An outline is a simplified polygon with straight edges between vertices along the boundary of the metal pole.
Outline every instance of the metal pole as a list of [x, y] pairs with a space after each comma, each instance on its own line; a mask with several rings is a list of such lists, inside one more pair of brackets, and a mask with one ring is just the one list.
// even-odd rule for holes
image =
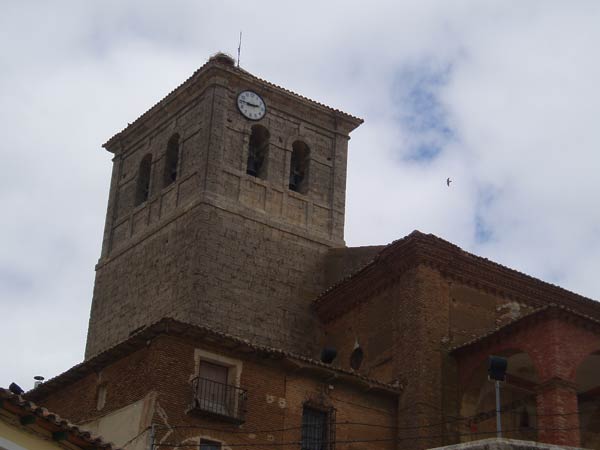
[[497, 433], [497, 437], [502, 439], [501, 417], [500, 394], [500, 381], [496, 380], [495, 382], [496, 402], [496, 415]]
[[149, 450], [154, 450], [155, 432], [155, 425], [153, 424], [151, 425], [150, 436]]

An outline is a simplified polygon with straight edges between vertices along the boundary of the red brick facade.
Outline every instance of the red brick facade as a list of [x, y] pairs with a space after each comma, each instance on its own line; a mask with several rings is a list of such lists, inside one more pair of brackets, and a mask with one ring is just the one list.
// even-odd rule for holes
[[[198, 443], [201, 438], [221, 442], [224, 447], [241, 445], [292, 448], [298, 448], [301, 439], [303, 406], [307, 405], [335, 411], [335, 441], [342, 442], [360, 441], [360, 448], [388, 450], [394, 449], [396, 408], [399, 389], [329, 368], [324, 365], [290, 357], [264, 349], [256, 349], [234, 340], [215, 341], [215, 334], [202, 338], [185, 336], [184, 333], [162, 329], [144, 343], [140, 338], [126, 344], [131, 348], [112, 350], [113, 355], [104, 355], [102, 360], [93, 359], [51, 381], [32, 395], [40, 402], [79, 423], [86, 423], [114, 413], [150, 394], [155, 395], [153, 412], [146, 422], [156, 424], [155, 441], [166, 447], [173, 443]], [[195, 375], [195, 352], [199, 349], [236, 360], [241, 364], [241, 374], [238, 387], [247, 391], [245, 419], [242, 424], [233, 424], [219, 418], [190, 412], [193, 395], [190, 379]], [[105, 408], [98, 412], [96, 394], [100, 385], [107, 387]], [[171, 328], [184, 325], [171, 322]], [[141, 439], [148, 439], [148, 430]], [[187, 334], [192, 327], [184, 326]]]
[[[536, 396], [538, 439], [543, 442], [577, 446], [581, 444], [580, 432], [581, 428], [578, 393], [583, 394], [582, 387], [578, 382], [578, 370], [586, 359], [600, 351], [600, 323], [562, 308], [551, 306], [523, 318], [484, 338], [458, 348], [455, 352], [459, 363], [459, 386], [468, 386], [477, 366], [481, 365], [490, 354], [507, 354], [523, 352], [529, 356], [537, 376], [535, 390]], [[585, 431], [597, 433], [599, 429]]]

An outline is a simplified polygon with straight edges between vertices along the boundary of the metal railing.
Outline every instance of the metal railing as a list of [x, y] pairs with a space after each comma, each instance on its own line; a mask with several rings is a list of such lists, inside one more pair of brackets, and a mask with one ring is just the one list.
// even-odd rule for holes
[[192, 380], [193, 398], [191, 412], [216, 416], [223, 419], [237, 423], [243, 423], [245, 420], [247, 391], [238, 387], [214, 381], [206, 378], [197, 377]]
[[336, 434], [336, 411], [334, 408], [324, 409], [317, 409], [309, 407], [305, 407], [303, 412], [301, 434], [301, 441], [300, 450], [335, 450]]

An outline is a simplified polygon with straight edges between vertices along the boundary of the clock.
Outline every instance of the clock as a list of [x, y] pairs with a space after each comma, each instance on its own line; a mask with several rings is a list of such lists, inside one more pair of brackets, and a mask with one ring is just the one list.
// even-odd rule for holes
[[255, 92], [247, 90], [239, 93], [237, 99], [237, 105], [240, 112], [243, 116], [251, 120], [260, 120], [265, 116], [266, 110], [266, 106], [264, 100]]

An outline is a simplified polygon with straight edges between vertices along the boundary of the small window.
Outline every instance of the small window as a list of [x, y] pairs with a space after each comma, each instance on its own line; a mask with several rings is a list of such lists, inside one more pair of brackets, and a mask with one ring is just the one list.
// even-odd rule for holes
[[151, 167], [152, 165], [152, 155], [147, 153], [142, 160], [139, 167], [137, 181], [135, 201], [135, 206], [139, 205], [143, 203], [148, 199], [150, 190]]
[[355, 345], [355, 346], [350, 356], [350, 367], [354, 370], [359, 370], [362, 364], [364, 357], [364, 351], [360, 346], [357, 341]]
[[292, 147], [292, 152], [290, 166], [289, 185], [289, 189], [300, 193], [305, 194], [308, 192], [308, 180], [310, 160], [310, 149], [303, 141], [295, 141]]
[[171, 184], [176, 181], [178, 172], [179, 150], [179, 134], [174, 134], [170, 139], [167, 145], [167, 149], [165, 157], [165, 161], [163, 177], [163, 187], [169, 186]]
[[221, 450], [221, 443], [219, 442], [209, 440], [205, 439], [201, 439], [200, 442], [200, 450]]
[[252, 130], [249, 143], [247, 166], [247, 174], [263, 179], [267, 179], [267, 167], [268, 160], [269, 138], [270, 136], [268, 131], [265, 127], [258, 125], [252, 126]]
[[225, 356], [211, 353], [197, 348], [194, 355], [196, 365], [195, 375], [191, 380], [191, 384], [193, 396], [190, 414], [208, 416], [240, 424], [245, 422], [247, 394], [246, 390], [240, 388], [240, 379], [242, 368], [242, 362]]
[[228, 416], [235, 412], [236, 398], [236, 391], [235, 387], [228, 385], [229, 369], [228, 367], [204, 361], [201, 360], [197, 388], [197, 401], [202, 409], [213, 413]]
[[308, 406], [303, 407], [302, 423], [301, 450], [334, 450], [335, 434], [334, 436], [335, 428], [335, 409], [324, 410]]

